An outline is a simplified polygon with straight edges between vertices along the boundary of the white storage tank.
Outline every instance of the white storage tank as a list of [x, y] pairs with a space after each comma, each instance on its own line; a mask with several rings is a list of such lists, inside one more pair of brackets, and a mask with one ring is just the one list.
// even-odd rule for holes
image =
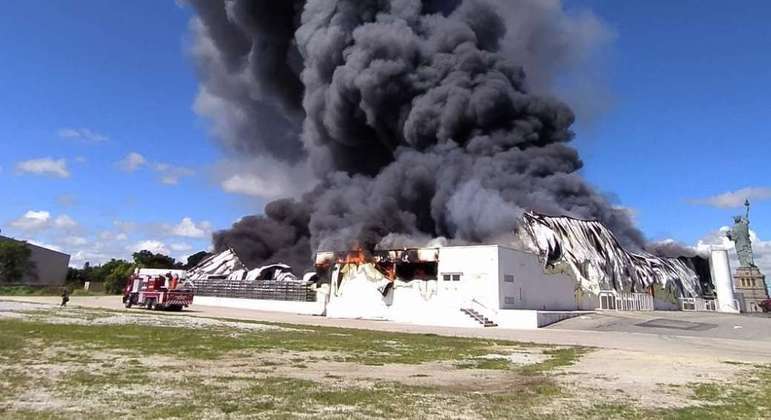
[[714, 283], [716, 291], [718, 303], [717, 311], [722, 312], [739, 313], [734, 294], [732, 278], [728, 254], [728, 250], [721, 248], [712, 248], [710, 255], [710, 267], [712, 279]]

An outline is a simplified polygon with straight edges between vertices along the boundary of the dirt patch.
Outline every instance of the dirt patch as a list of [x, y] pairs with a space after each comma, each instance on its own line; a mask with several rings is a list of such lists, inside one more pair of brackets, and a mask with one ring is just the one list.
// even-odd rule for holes
[[269, 324], [250, 322], [229, 321], [207, 318], [192, 317], [163, 314], [156, 315], [140, 313], [117, 313], [79, 309], [61, 308], [53, 308], [49, 306], [11, 302], [0, 302], [0, 304], [11, 303], [0, 307], [0, 316], [19, 318], [39, 319], [52, 324], [79, 325], [134, 325], [191, 328], [230, 328], [245, 331], [311, 331], [302, 329], [287, 328]]
[[[262, 352], [245, 355], [241, 352], [224, 356], [218, 360], [182, 360], [165, 357], [143, 357], [140, 362], [149, 369], [167, 372], [178, 372], [172, 376], [181, 378], [189, 371], [205, 372], [210, 376], [248, 379], [256, 377], [279, 376], [312, 381], [340, 387], [365, 387], [384, 382], [398, 383], [410, 386], [427, 386], [445, 389], [483, 391], [498, 390], [521, 379], [515, 370], [458, 368], [454, 362], [447, 361], [416, 364], [405, 364], [393, 363], [381, 365], [367, 365], [358, 363], [339, 361], [344, 355], [338, 353], [318, 352]], [[534, 348], [527, 353], [520, 351], [514, 357], [527, 363], [536, 363], [549, 357], [542, 353], [542, 349]], [[501, 355], [497, 354], [488, 356], [508, 359], [514, 353]]]
[[643, 407], [652, 408], [675, 408], [693, 405], [692, 394], [688, 388], [691, 384], [708, 382], [713, 383], [736, 383], [739, 375], [750, 370], [747, 366], [717, 362], [710, 358], [696, 359], [673, 355], [667, 356], [656, 354], [607, 349], [599, 349], [585, 355], [572, 366], [561, 370], [557, 380], [579, 400], [587, 399], [593, 401], [603, 398], [610, 403], [617, 403], [631, 400]]

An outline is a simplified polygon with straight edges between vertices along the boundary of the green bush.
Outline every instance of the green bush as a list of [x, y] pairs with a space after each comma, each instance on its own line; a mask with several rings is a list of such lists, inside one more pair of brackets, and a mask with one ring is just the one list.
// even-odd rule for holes
[[31, 250], [22, 242], [13, 241], [9, 240], [0, 242], [0, 282], [9, 283], [16, 283], [21, 282], [25, 275], [30, 273], [34, 273], [35, 268], [34, 263], [30, 261]]

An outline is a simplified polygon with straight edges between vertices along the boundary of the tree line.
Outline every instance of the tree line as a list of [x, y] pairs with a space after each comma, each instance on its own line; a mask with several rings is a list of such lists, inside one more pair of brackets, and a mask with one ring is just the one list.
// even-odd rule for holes
[[136, 268], [177, 269], [190, 269], [212, 254], [205, 251], [201, 251], [188, 257], [186, 262], [177, 261], [172, 257], [159, 253], [154, 253], [147, 250], [143, 250], [132, 254], [132, 262], [121, 259], [113, 259], [99, 266], [91, 266], [88, 262], [80, 269], [72, 267], [68, 268], [67, 285], [81, 285], [85, 282], [103, 282], [106, 293], [120, 293], [124, 287], [128, 279]]
[[[105, 291], [109, 293], [120, 293], [128, 279], [136, 268], [181, 269], [190, 269], [212, 254], [205, 251], [199, 252], [188, 257], [184, 263], [164, 254], [143, 250], [133, 253], [131, 261], [120, 259], [113, 259], [100, 265], [93, 266], [86, 262], [82, 268], [69, 267], [66, 279], [66, 286], [72, 289], [81, 288], [85, 282], [100, 282], [104, 284]], [[35, 272], [36, 267], [30, 259], [31, 252], [24, 242], [8, 241], [1, 241], [0, 246], [0, 284], [18, 284], [22, 282], [25, 276]]]

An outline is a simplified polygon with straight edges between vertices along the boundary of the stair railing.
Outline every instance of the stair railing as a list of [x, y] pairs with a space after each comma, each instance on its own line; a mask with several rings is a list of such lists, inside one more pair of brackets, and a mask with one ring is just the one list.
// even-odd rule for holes
[[489, 320], [495, 322], [498, 314], [497, 310], [490, 308], [480, 302], [475, 298], [471, 298], [466, 301], [466, 307], [474, 310], [481, 315], [485, 317]]

